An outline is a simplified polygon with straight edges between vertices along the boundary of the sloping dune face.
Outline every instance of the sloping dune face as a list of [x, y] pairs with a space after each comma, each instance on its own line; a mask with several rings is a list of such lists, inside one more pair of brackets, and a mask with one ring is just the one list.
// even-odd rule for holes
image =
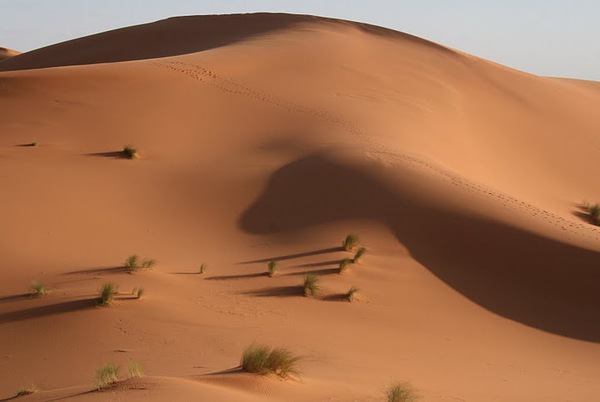
[[[111, 360], [125, 367], [130, 359], [141, 362], [150, 378], [125, 381], [111, 391], [128, 400], [215, 398], [221, 400], [381, 400], [392, 379], [409, 380], [424, 400], [459, 400], [596, 401], [600, 392], [600, 228], [591, 224], [584, 203], [600, 202], [597, 174], [600, 149], [599, 83], [539, 77], [514, 70], [406, 34], [357, 23], [306, 16], [255, 14], [247, 15], [182, 17], [90, 36], [26, 53], [0, 63], [0, 178], [2, 185], [0, 248], [3, 258], [0, 292], [1, 398], [32, 382], [44, 390], [32, 398], [102, 400], [107, 394], [90, 392], [95, 368]], [[238, 373], [239, 355], [253, 341], [286, 348], [301, 356], [301, 379], [281, 381]], [[338, 274], [339, 261], [354, 256], [339, 247], [347, 233], [357, 233], [368, 252], [361, 261]], [[155, 269], [127, 274], [122, 263], [133, 254], [158, 260]], [[121, 289], [111, 308], [95, 308], [98, 288], [109, 281]], [[314, 272], [321, 281], [321, 296], [304, 298], [301, 286], [305, 274]], [[52, 292], [45, 297], [30, 298], [26, 292], [32, 281], [42, 281]], [[129, 161], [121, 151], [128, 143], [138, 150], [138, 158]], [[359, 288], [354, 304], [344, 300], [350, 286]], [[268, 261], [279, 261], [275, 276], [266, 275]], [[142, 300], [133, 299], [132, 289], [143, 287], [146, 292]]]
[[2, 47], [0, 47], [0, 62], [20, 54], [20, 52], [10, 49]]

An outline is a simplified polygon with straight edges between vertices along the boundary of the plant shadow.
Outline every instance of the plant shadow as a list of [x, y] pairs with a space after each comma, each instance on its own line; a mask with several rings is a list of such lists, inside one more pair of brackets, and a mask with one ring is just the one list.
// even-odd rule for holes
[[97, 297], [92, 298], [74, 300], [39, 306], [24, 309], [1, 314], [0, 315], [0, 323], [7, 323], [58, 315], [82, 310], [91, 309], [96, 306]]

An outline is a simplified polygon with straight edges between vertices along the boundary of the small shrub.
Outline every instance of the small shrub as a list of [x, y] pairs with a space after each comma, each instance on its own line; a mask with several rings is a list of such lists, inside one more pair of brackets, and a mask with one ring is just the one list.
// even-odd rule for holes
[[157, 261], [153, 259], [144, 259], [143, 264], [142, 262], [142, 267], [146, 269], [151, 269], [156, 265]]
[[128, 362], [128, 372], [129, 378], [138, 378], [143, 376], [144, 374], [143, 369], [140, 363], [132, 360]]
[[419, 398], [410, 383], [404, 382], [395, 382], [387, 389], [387, 398], [388, 402], [413, 402]]
[[108, 283], [104, 283], [100, 290], [100, 295], [97, 304], [100, 306], [107, 306], [111, 304], [115, 297], [117, 293], [117, 288], [114, 284]]
[[344, 258], [346, 259], [341, 260], [339, 266], [339, 273], [341, 274], [345, 271], [346, 271], [349, 265], [349, 264], [353, 262], [353, 260], [349, 258]]
[[597, 203], [592, 205], [587, 206], [587, 209], [590, 216], [590, 219], [594, 225], [600, 225], [600, 204]]
[[143, 288], [134, 288], [132, 293], [136, 299], [141, 299], [145, 292]]
[[138, 157], [138, 154], [137, 149], [130, 145], [125, 145], [122, 151], [126, 158], [130, 159], [134, 159]]
[[319, 279], [314, 273], [310, 273], [304, 276], [303, 287], [304, 293], [306, 297], [317, 297], [320, 291]]
[[33, 394], [37, 392], [38, 392], [38, 388], [34, 386], [30, 386], [28, 387], [24, 387], [20, 389], [16, 392], [15, 397], [19, 397]]
[[36, 147], [38, 146], [38, 142], [36, 141], [34, 141], [28, 144], [25, 145], [32, 147]]
[[252, 344], [245, 349], [242, 356], [240, 364], [243, 371], [263, 375], [274, 374], [286, 379], [292, 374], [298, 374], [297, 367], [297, 362], [301, 359], [286, 349], [278, 348], [273, 349], [266, 346]]
[[359, 290], [359, 289], [353, 286], [349, 289], [349, 290], [346, 295], [347, 300], [350, 302], [352, 302], [356, 299], [356, 295], [355, 295]]
[[359, 243], [359, 238], [357, 235], [353, 234], [348, 234], [350, 235], [347, 235], [343, 242], [343, 249], [346, 251], [350, 251], [356, 247]]
[[359, 248], [355, 255], [353, 259], [353, 263], [360, 263], [360, 260], [362, 257], [366, 252], [366, 248], [362, 247], [360, 248]]
[[202, 263], [199, 270], [199, 274], [203, 274], [205, 273], [207, 268], [207, 264], [206, 263]]
[[125, 263], [125, 267], [128, 272], [133, 272], [137, 271], [138, 268], [139, 270], [139, 257], [136, 255], [131, 255], [126, 259]]
[[278, 269], [277, 265], [277, 261], [273, 260], [268, 262], [268, 273], [269, 277], [273, 277], [277, 271]]
[[95, 382], [98, 389], [103, 389], [117, 382], [118, 380], [118, 376], [119, 366], [113, 363], [109, 363], [104, 366], [97, 368], [96, 373]]
[[49, 291], [43, 283], [36, 281], [34, 281], [30, 289], [30, 293], [32, 297], [41, 297], [46, 295], [51, 292]]

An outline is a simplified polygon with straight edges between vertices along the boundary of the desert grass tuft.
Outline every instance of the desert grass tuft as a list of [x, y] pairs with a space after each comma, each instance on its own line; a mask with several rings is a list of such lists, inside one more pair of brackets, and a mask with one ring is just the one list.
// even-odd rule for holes
[[362, 248], [359, 248], [355, 255], [353, 259], [353, 263], [359, 264], [361, 259], [366, 252], [366, 248], [364, 247], [360, 247]]
[[144, 374], [143, 369], [140, 363], [136, 361], [132, 360], [131, 359], [128, 363], [128, 374], [129, 378], [138, 378], [143, 376]]
[[309, 273], [304, 276], [303, 285], [303, 290], [306, 297], [317, 297], [320, 292], [319, 278], [313, 273]]
[[136, 255], [130, 255], [126, 260], [124, 265], [127, 272], [134, 272], [138, 270], [140, 266], [139, 265], [139, 257]]
[[124, 156], [129, 159], [134, 159], [138, 157], [138, 152], [136, 148], [135, 148], [131, 145], [125, 145], [122, 152], [123, 152]]
[[30, 293], [32, 297], [41, 297], [46, 295], [50, 293], [50, 291], [42, 282], [34, 281], [30, 289]]
[[109, 363], [105, 365], [96, 369], [95, 383], [98, 389], [104, 389], [110, 386], [118, 381], [118, 376], [119, 366], [113, 363]]
[[144, 259], [144, 261], [142, 263], [142, 267], [149, 270], [153, 268], [157, 263], [158, 262], [154, 259]]
[[357, 235], [353, 234], [348, 234], [344, 240], [342, 244], [345, 251], [350, 251], [357, 247], [359, 243], [359, 238]]
[[29, 387], [24, 387], [20, 389], [15, 393], [15, 397], [19, 397], [33, 394], [39, 391], [39, 389], [35, 386], [27, 386]]
[[278, 270], [277, 261], [273, 260], [272, 260], [268, 262], [268, 267], [267, 265], [268, 273], [269, 277], [273, 277], [277, 271]]
[[413, 402], [418, 400], [418, 396], [415, 391], [411, 384], [407, 382], [393, 382], [387, 390], [387, 398], [388, 402]]
[[293, 355], [289, 350], [281, 348], [272, 348], [265, 346], [252, 344], [244, 350], [240, 363], [242, 370], [251, 373], [263, 375], [274, 374], [286, 379], [293, 374], [299, 374], [297, 368], [297, 364], [301, 357]]
[[146, 291], [142, 288], [134, 288], [132, 292], [132, 293], [136, 299], [141, 299], [145, 292]]
[[596, 225], [600, 225], [600, 204], [597, 203], [592, 205], [588, 205], [587, 208], [590, 218], [591, 222]]
[[346, 259], [341, 260], [339, 266], [339, 273], [341, 274], [347, 270], [349, 266], [353, 261], [353, 259], [348, 258], [344, 258]]
[[350, 302], [352, 302], [356, 300], [356, 293], [360, 290], [354, 286], [352, 286], [346, 294], [346, 299]]
[[200, 274], [204, 274], [205, 273], [207, 268], [207, 264], [206, 263], [202, 263], [201, 265], [198, 273]]
[[109, 306], [112, 302], [117, 294], [118, 289], [117, 286], [111, 283], [104, 283], [101, 288], [99, 297], [96, 305], [103, 306]]

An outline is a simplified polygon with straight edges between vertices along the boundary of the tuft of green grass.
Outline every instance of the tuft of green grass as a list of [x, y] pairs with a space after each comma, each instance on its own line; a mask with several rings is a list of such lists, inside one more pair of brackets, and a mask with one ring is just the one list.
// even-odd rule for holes
[[344, 258], [346, 259], [341, 260], [339, 266], [339, 273], [341, 274], [348, 269], [349, 264], [353, 262], [353, 260], [349, 258]]
[[398, 382], [398, 381], [391, 384], [387, 391], [387, 398], [388, 402], [413, 402], [418, 400], [418, 396], [411, 384], [407, 382]]
[[356, 297], [356, 293], [360, 290], [354, 286], [352, 286], [346, 294], [346, 297], [349, 302], [351, 302], [355, 301]]
[[600, 204], [596, 203], [596, 204], [586, 206], [591, 220], [593, 224], [598, 225], [600, 226]]
[[143, 376], [144, 374], [143, 369], [140, 363], [136, 361], [130, 360], [128, 363], [128, 372], [129, 378], [138, 378]]
[[138, 268], [139, 270], [139, 257], [136, 255], [130, 255], [126, 260], [124, 265], [127, 271], [131, 273], [137, 271]]
[[366, 252], [366, 248], [364, 247], [362, 247], [358, 249], [354, 257], [352, 262], [357, 264], [360, 263], [360, 260]]
[[277, 261], [273, 260], [268, 262], [268, 267], [267, 265], [268, 273], [269, 277], [273, 277], [277, 271], [278, 270]]
[[357, 247], [359, 243], [359, 238], [357, 235], [353, 234], [348, 234], [344, 240], [342, 244], [345, 251], [350, 251]]
[[24, 387], [20, 389], [15, 393], [15, 397], [19, 397], [33, 394], [39, 391], [39, 389], [35, 386], [27, 386], [29, 387]]
[[144, 259], [144, 260], [142, 263], [142, 267], [149, 270], [150, 269], [152, 269], [157, 263], [158, 262], [154, 259]]
[[202, 263], [199, 270], [199, 274], [203, 274], [205, 273], [207, 268], [207, 264], [206, 263]]
[[117, 290], [118, 290], [117, 286], [111, 283], [104, 283], [101, 288], [99, 297], [96, 305], [103, 306], [109, 306], [112, 302], [117, 294]]
[[138, 152], [136, 148], [135, 148], [131, 145], [125, 145], [122, 151], [126, 158], [130, 159], [134, 159], [138, 157]]
[[41, 297], [46, 295], [50, 293], [50, 291], [42, 282], [34, 281], [30, 289], [30, 293], [32, 297]]
[[98, 389], [104, 389], [110, 386], [118, 381], [118, 376], [119, 366], [114, 363], [109, 363], [96, 369], [95, 383]]
[[287, 378], [293, 374], [298, 375], [297, 364], [301, 357], [296, 356], [286, 349], [280, 348], [271, 348], [267, 346], [251, 344], [244, 351], [240, 363], [242, 370], [251, 373], [263, 375], [274, 374], [282, 378]]
[[319, 278], [313, 273], [309, 273], [304, 276], [303, 285], [303, 290], [306, 297], [317, 297], [320, 292]]
[[145, 292], [146, 291], [142, 288], [134, 288], [132, 292], [132, 293], [136, 299], [141, 299]]

